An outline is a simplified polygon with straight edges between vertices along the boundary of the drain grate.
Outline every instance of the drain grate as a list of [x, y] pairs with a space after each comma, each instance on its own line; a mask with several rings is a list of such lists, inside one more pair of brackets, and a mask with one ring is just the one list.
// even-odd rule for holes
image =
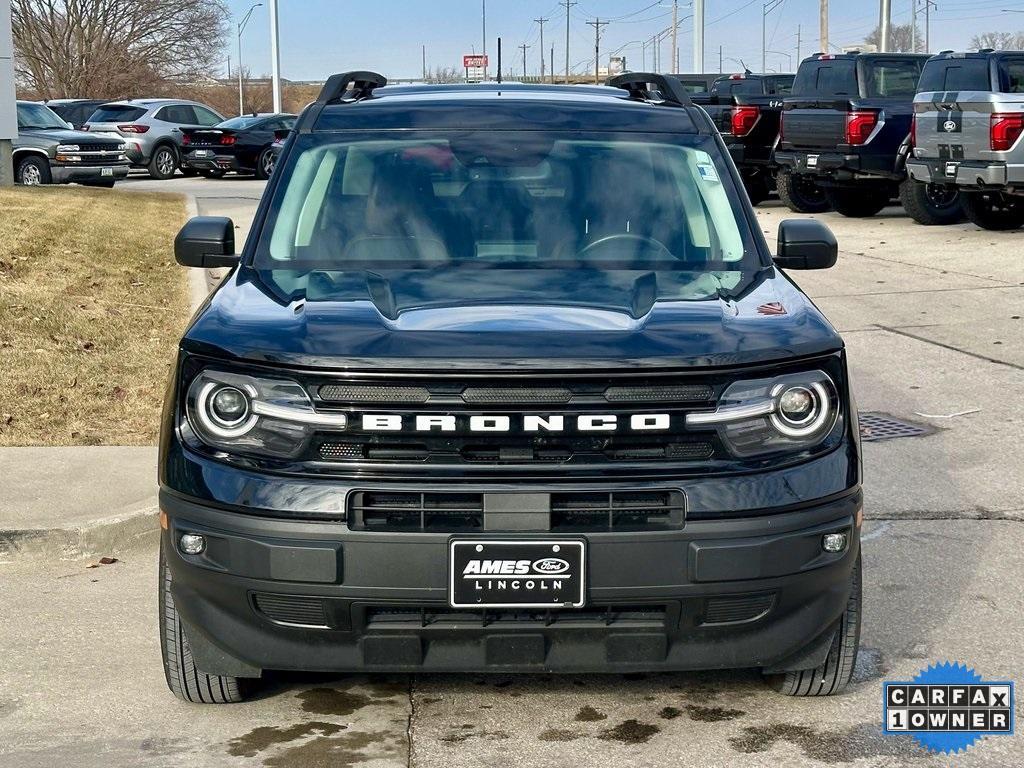
[[910, 423], [886, 414], [873, 412], [859, 412], [859, 419], [860, 434], [863, 441], [877, 441], [905, 437], [915, 437], [931, 434], [936, 430], [928, 426]]

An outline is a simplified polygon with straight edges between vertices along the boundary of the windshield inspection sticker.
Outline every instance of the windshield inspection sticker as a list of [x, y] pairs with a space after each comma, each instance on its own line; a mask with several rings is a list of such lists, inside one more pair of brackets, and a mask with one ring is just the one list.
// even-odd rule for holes
[[697, 170], [702, 180], [710, 182], [719, 182], [720, 180], [716, 170], [711, 163], [697, 163]]
[[965, 750], [985, 735], [1014, 735], [1014, 683], [985, 681], [975, 671], [959, 663], [944, 662], [927, 668], [918, 673], [912, 682], [883, 682], [883, 702], [884, 734], [889, 735], [909, 734], [930, 751], [949, 754]]

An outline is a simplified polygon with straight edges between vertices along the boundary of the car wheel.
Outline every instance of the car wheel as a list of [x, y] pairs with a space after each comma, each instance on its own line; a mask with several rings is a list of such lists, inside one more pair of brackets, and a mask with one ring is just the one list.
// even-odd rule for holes
[[52, 183], [52, 177], [48, 161], [40, 156], [30, 155], [18, 161], [15, 174], [16, 181], [20, 184], [28, 186], [38, 186]]
[[889, 191], [876, 188], [872, 186], [853, 188], [826, 188], [826, 196], [832, 208], [845, 217], [862, 218], [874, 216], [888, 205], [890, 198]]
[[808, 176], [800, 174], [794, 174], [789, 171], [780, 171], [777, 177], [777, 188], [780, 199], [791, 211], [801, 213], [822, 213], [828, 211], [830, 207], [828, 200], [823, 190]]
[[908, 215], [916, 222], [925, 225], [945, 225], [962, 221], [964, 216], [959, 191], [956, 187], [937, 184], [927, 184], [907, 178], [900, 184], [899, 195], [900, 201]]
[[225, 175], [224, 171], [212, 169], [205, 169], [198, 172], [203, 178], [217, 179], [221, 178]]
[[163, 144], [155, 149], [148, 165], [148, 171], [150, 176], [155, 179], [161, 180], [165, 180], [173, 177], [178, 164], [177, 157], [173, 149]]
[[862, 577], [861, 560], [858, 556], [851, 579], [851, 586], [848, 601], [824, 663], [813, 669], [793, 671], [783, 674], [766, 676], [766, 682], [779, 692], [791, 696], [823, 696], [837, 694], [845, 688], [852, 676], [858, 652], [861, 623]]
[[967, 219], [979, 227], [987, 230], [1000, 231], [1017, 229], [1024, 224], [1024, 198], [1009, 196], [999, 192], [962, 192], [962, 207]]
[[255, 172], [256, 178], [263, 180], [267, 179], [273, 171], [276, 158], [271, 148], [267, 147], [262, 150], [257, 159]]
[[182, 700], [193, 703], [237, 703], [244, 700], [246, 693], [241, 679], [233, 677], [206, 674], [196, 669], [187, 638], [183, 630], [171, 593], [171, 576], [166, 561], [163, 542], [161, 540], [159, 560], [159, 626], [161, 651], [166, 682], [172, 693]]

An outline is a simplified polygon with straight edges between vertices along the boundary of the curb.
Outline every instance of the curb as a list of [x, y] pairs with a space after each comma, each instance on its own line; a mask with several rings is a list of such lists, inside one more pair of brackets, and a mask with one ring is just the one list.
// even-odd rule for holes
[[0, 530], [0, 562], [10, 561], [17, 558], [44, 557], [66, 560], [115, 554], [156, 539], [159, 531], [158, 507], [148, 506], [138, 510], [115, 516], [94, 521], [84, 526], [70, 529], [40, 529]]

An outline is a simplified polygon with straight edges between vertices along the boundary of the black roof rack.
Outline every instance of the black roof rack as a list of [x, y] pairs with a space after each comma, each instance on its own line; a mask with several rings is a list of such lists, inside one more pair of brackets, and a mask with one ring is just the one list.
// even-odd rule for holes
[[627, 90], [632, 98], [650, 99], [652, 93], [656, 91], [664, 102], [681, 107], [687, 107], [692, 105], [692, 101], [686, 91], [678, 81], [671, 77], [656, 73], [632, 72], [609, 77], [604, 85]]

